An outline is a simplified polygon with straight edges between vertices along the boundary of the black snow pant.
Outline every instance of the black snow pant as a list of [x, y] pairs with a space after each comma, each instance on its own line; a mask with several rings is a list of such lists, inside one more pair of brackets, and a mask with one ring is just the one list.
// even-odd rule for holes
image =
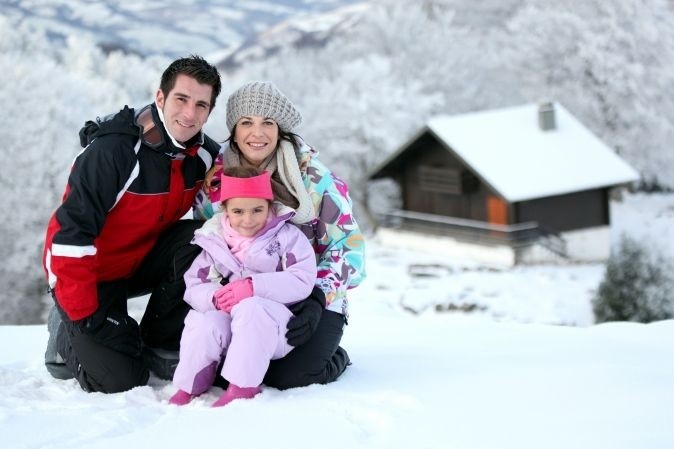
[[[344, 316], [336, 312], [325, 310], [315, 332], [308, 342], [295, 348], [287, 355], [280, 359], [272, 360], [263, 381], [265, 385], [283, 390], [296, 387], [307, 386], [313, 384], [325, 384], [335, 381], [345, 370], [351, 362], [347, 353], [339, 344], [341, 340], [345, 323]], [[226, 389], [228, 382], [218, 374], [215, 384]]]
[[64, 331], [57, 336], [57, 349], [64, 359], [67, 367], [85, 391], [94, 392], [114, 393], [128, 390], [134, 387], [146, 384], [150, 375], [141, 358], [141, 343], [138, 323], [128, 316], [126, 305], [127, 292], [124, 280], [98, 283], [99, 307], [93, 315], [79, 322], [71, 322], [62, 312]]
[[324, 310], [316, 330], [308, 342], [295, 348], [283, 358], [271, 361], [263, 382], [266, 385], [280, 389], [285, 389], [306, 386], [313, 384], [325, 384], [335, 381], [345, 370], [350, 363], [349, 355], [339, 344], [343, 335], [345, 319], [342, 314], [328, 310]]
[[[204, 222], [195, 220], [181, 220], [165, 231], [131, 278], [98, 283], [99, 308], [89, 320], [98, 324], [91, 330], [84, 323], [73, 323], [62, 313], [66, 332], [57, 341], [58, 352], [63, 355], [66, 364], [84, 390], [111, 393], [124, 391], [147, 383], [149, 372], [141, 357], [141, 344], [164, 349], [177, 350], [189, 306], [183, 300], [185, 286], [183, 275], [201, 250], [198, 246], [190, 244], [194, 233]], [[128, 315], [127, 298], [149, 294], [150, 298], [140, 326]]]
[[150, 293], [149, 302], [140, 324], [141, 336], [145, 345], [156, 348], [174, 351], [178, 350], [186, 316], [191, 307], [184, 301], [185, 286], [184, 275], [201, 251], [201, 247], [190, 243], [196, 230], [200, 228], [204, 222], [199, 220], [181, 220], [163, 234], [134, 275], [130, 282], [131, 296], [139, 296]]

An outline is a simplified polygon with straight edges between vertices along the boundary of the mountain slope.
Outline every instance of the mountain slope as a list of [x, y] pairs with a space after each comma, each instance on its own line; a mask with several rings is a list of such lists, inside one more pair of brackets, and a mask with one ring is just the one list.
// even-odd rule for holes
[[167, 0], [159, 0], [136, 2], [119, 2], [115, 0], [51, 0], [47, 2], [36, 0], [4, 0], [0, 6], [0, 14], [9, 18], [13, 26], [27, 26], [46, 30], [53, 40], [65, 40], [71, 34], [98, 42], [106, 50], [122, 49], [127, 52], [143, 55], [159, 54], [170, 57], [182, 56], [190, 53], [209, 54], [235, 48], [257, 34], [289, 18], [303, 18], [356, 2], [353, 0], [298, 0], [245, 2], [233, 0], [194, 0], [181, 2], [179, 6]]

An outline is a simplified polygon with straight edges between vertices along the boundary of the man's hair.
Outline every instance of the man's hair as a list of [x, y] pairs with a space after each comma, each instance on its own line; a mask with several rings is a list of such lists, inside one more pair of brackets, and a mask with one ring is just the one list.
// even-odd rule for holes
[[220, 75], [216, 67], [210, 64], [204, 59], [197, 55], [190, 55], [189, 57], [177, 59], [170, 64], [163, 73], [161, 79], [160, 88], [164, 96], [168, 96], [170, 92], [174, 87], [178, 75], [183, 74], [195, 79], [198, 83], [212, 86], [212, 94], [210, 104], [211, 112], [215, 106], [217, 98], [222, 88]]

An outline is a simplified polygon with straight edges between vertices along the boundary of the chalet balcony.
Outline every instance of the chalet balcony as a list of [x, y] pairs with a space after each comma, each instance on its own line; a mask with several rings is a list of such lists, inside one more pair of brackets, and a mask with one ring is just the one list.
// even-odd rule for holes
[[516, 250], [539, 245], [543, 247], [562, 258], [567, 258], [566, 242], [558, 232], [544, 227], [535, 222], [528, 222], [509, 225], [503, 225], [474, 220], [409, 211], [395, 210], [378, 216], [380, 227], [414, 232], [424, 235], [433, 235], [441, 237], [447, 237], [467, 243], [488, 246], [499, 246], [506, 245]]

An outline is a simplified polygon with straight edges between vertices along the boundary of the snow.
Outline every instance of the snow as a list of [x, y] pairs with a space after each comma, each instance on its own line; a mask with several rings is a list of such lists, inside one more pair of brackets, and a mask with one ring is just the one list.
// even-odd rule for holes
[[[674, 429], [671, 425], [671, 405], [674, 401], [674, 319], [648, 324], [624, 323], [592, 324], [589, 302], [602, 275], [601, 265], [531, 266], [499, 271], [417, 252], [382, 247], [374, 236], [368, 242], [369, 278], [351, 294], [351, 319], [342, 342], [354, 363], [336, 383], [281, 391], [269, 388], [253, 400], [239, 401], [217, 410], [209, 407], [222, 391], [217, 387], [182, 409], [166, 404], [174, 389], [170, 383], [152, 377], [150, 385], [113, 395], [83, 393], [74, 380], [61, 381], [51, 378], [42, 365], [47, 326], [0, 326], [0, 430], [6, 448], [83, 448], [96, 449], [125, 447], [174, 448], [215, 446], [287, 448], [310, 447], [333, 448], [528, 449], [674, 448]], [[616, 238], [623, 231], [655, 243], [671, 257], [674, 253], [674, 195], [628, 195], [623, 202], [612, 204]], [[143, 311], [144, 299], [130, 300], [130, 309], [136, 317]], [[451, 312], [462, 307], [473, 312]]]
[[633, 182], [639, 179], [639, 174], [590, 131], [559, 103], [554, 103], [557, 129], [542, 132], [538, 126], [538, 106], [533, 104], [452, 116], [437, 116], [428, 121], [428, 127], [480, 176], [509, 202], [522, 201]]

